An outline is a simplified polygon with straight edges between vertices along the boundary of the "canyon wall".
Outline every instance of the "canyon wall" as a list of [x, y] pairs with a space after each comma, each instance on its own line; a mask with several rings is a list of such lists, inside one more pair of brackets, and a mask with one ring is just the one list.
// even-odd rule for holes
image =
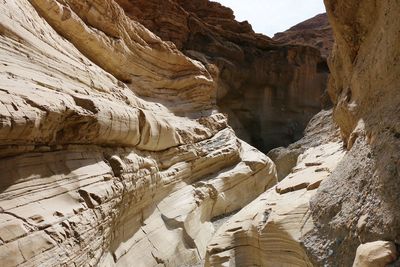
[[[275, 147], [287, 145], [301, 138], [304, 130], [311, 117], [319, 111], [326, 100], [321, 98], [325, 91], [329, 71], [326, 64], [326, 60], [320, 53], [321, 48], [309, 45], [278, 42], [255, 32], [247, 21], [241, 22], [236, 21], [232, 10], [212, 1], [204, 0], [197, 1], [181, 0], [117, 0], [128, 14], [166, 41], [171, 41], [188, 56], [203, 62], [218, 83], [217, 102], [219, 109], [228, 115], [229, 123], [240, 137], [265, 152]], [[326, 26], [326, 21], [317, 20], [310, 28], [316, 27], [316, 32]], [[322, 51], [326, 51], [326, 46]]]
[[315, 226], [303, 241], [315, 266], [351, 266], [358, 246], [362, 243], [384, 240], [400, 243], [400, 128], [400, 96], [399, 92], [400, 78], [400, 45], [400, 21], [398, 17], [400, 6], [399, 1], [377, 1], [373, 0], [361, 1], [325, 0], [328, 15], [335, 35], [336, 45], [330, 62], [331, 76], [329, 91], [335, 105], [334, 118], [339, 125], [344, 145], [348, 151], [346, 155], [329, 179], [322, 183], [321, 188], [311, 202], [311, 211]]
[[[304, 137], [284, 150], [274, 152], [280, 155], [274, 159], [279, 173], [279, 169], [289, 164], [290, 168], [288, 175], [275, 186], [268, 190], [228, 220], [216, 233], [207, 247], [206, 266], [261, 266], [265, 267], [286, 266], [314, 266], [307, 254], [307, 250], [301, 245], [301, 240], [313, 229], [314, 224], [310, 209], [310, 199], [316, 194], [319, 187], [337, 167], [339, 163], [346, 153], [343, 147], [337, 127], [332, 120], [332, 110], [322, 111], [313, 117], [308, 126]], [[297, 155], [294, 163], [289, 162], [288, 157], [293, 154]]]
[[322, 13], [324, 14], [319, 14], [314, 17], [309, 19], [294, 26], [284, 32], [276, 33], [272, 39], [276, 41], [285, 44], [285, 43], [303, 45], [311, 46], [319, 49], [321, 53], [324, 58], [328, 58], [332, 50], [334, 43], [334, 38], [332, 28], [329, 23], [327, 13]]
[[[335, 109], [321, 111], [312, 118], [301, 139], [285, 148], [275, 149], [269, 154], [276, 164], [256, 149], [236, 137], [235, 132], [265, 151], [274, 146], [285, 145], [300, 137], [309, 118], [320, 109], [320, 96], [324, 91], [328, 72], [325, 63], [326, 52], [331, 43], [323, 14], [276, 35], [273, 39], [254, 33], [248, 22], [235, 22], [232, 10], [213, 2], [180, 0], [152, 1], [132, 0], [3, 0], [0, 6], [0, 262], [2, 266], [191, 266], [203, 262], [207, 266], [352, 266], [365, 266], [366, 258], [374, 249], [383, 255], [382, 266], [396, 258], [395, 244], [400, 244], [400, 115], [399, 74], [400, 6], [397, 1], [362, 1], [324, 0], [336, 41], [329, 64], [332, 75], [327, 87]], [[218, 112], [217, 105], [228, 114], [235, 131], [229, 126], [227, 116]]]
[[227, 123], [226, 117], [215, 110], [216, 84], [208, 70], [199, 62], [186, 57], [174, 45], [164, 42], [140, 24], [127, 17], [121, 7], [113, 0], [82, 1], [78, 0], [4, 0], [0, 6], [0, 248], [1, 266], [128, 266], [173, 266], [195, 264], [205, 257], [207, 244], [215, 231], [213, 220], [240, 209], [276, 183], [276, 173], [274, 165], [266, 156], [237, 138]]
[[398, 266], [400, 235], [399, 191], [400, 171], [400, 102], [399, 87], [400, 27], [398, 16], [400, 9], [399, 1], [358, 1], [324, 0], [335, 36], [336, 43], [329, 63], [332, 74], [328, 90], [334, 104], [333, 119], [338, 128], [332, 123], [328, 111], [323, 111], [312, 120], [304, 138], [288, 147], [273, 150], [270, 154], [277, 166], [280, 182], [236, 214], [218, 230], [207, 248], [206, 265], [213, 266], [281, 266]]

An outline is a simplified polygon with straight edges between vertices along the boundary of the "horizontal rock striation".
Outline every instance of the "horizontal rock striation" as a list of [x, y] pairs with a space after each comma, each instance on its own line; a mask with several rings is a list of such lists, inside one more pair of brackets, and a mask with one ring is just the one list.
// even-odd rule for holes
[[284, 32], [276, 33], [273, 38], [276, 42], [311, 46], [319, 49], [321, 53], [324, 58], [328, 58], [333, 48], [334, 44], [334, 38], [332, 28], [329, 23], [327, 13], [317, 14], [316, 16], [298, 24], [292, 27]]
[[257, 150], [238, 139], [227, 123], [226, 117], [215, 111], [215, 83], [212, 76], [202, 64], [185, 56], [172, 45], [161, 40], [138, 23], [127, 17], [121, 7], [114, 1], [5, 0], [0, 6], [0, 255], [2, 266], [133, 266], [176, 266], [180, 264], [194, 264], [205, 256], [206, 245], [215, 231], [211, 219], [240, 209], [276, 183], [276, 171], [273, 163]]
[[[120, 80], [126, 82], [131, 89], [141, 96], [150, 97], [157, 95], [157, 100], [173, 109], [174, 106], [179, 112], [186, 112], [211, 108], [215, 94], [215, 86], [210, 75], [201, 64], [187, 58], [175, 48], [163, 42], [137, 22], [129, 19], [124, 12], [113, 0], [101, 1], [94, 1], [89, 5], [77, 0], [69, 0], [62, 4], [57, 1], [37, 0], [31, 1], [38, 11], [58, 33], [67, 38], [76, 47], [92, 61]], [[180, 108], [176, 107], [179, 100]]]
[[[268, 190], [232, 217], [220, 228], [210, 242], [207, 248], [206, 266], [314, 266], [300, 242], [313, 228], [314, 224], [310, 209], [310, 200], [316, 193], [320, 185], [335, 169], [345, 154], [340, 138], [335, 133], [335, 126], [329, 127], [331, 118], [331, 111], [323, 111], [314, 117], [309, 126], [305, 137], [289, 147], [284, 151], [275, 151], [275, 153], [285, 153], [296, 152], [298, 157], [291, 167], [288, 175], [274, 187]], [[279, 170], [281, 166], [289, 164], [286, 157], [277, 157], [275, 161]], [[319, 137], [324, 137], [323, 142]], [[322, 128], [321, 124], [327, 126]]]
[[164, 40], [172, 42], [189, 57], [202, 61], [217, 81], [217, 103], [221, 111], [228, 114], [229, 122], [240, 137], [265, 152], [277, 146], [285, 146], [301, 138], [306, 125], [313, 115], [321, 110], [321, 97], [325, 91], [328, 72], [326, 61], [320, 54], [320, 49], [309, 46], [277, 43], [270, 38], [254, 32], [248, 22], [240, 22], [236, 21], [232, 10], [223, 6], [218, 3], [206, 0], [197, 1], [175, 0], [162, 1], [158, 0], [117, 0], [129, 16], [140, 22]]

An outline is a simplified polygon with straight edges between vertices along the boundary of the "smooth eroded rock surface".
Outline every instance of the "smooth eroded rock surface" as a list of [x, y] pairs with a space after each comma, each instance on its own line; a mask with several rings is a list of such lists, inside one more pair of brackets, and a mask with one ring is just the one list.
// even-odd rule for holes
[[361, 245], [357, 248], [355, 260], [352, 267], [384, 267], [395, 260], [397, 257], [397, 251], [395, 243], [384, 241], [376, 241], [374, 242], [366, 243]]
[[208, 70], [199, 62], [188, 58], [169, 43], [164, 42], [137, 22], [130, 19], [115, 1], [4, 0], [0, 6], [0, 255], [1, 266], [133, 266], [174, 266], [197, 263], [205, 256], [207, 243], [215, 231], [211, 219], [241, 208], [276, 183], [276, 171], [273, 163], [257, 150], [237, 138], [227, 123], [226, 117], [215, 110], [216, 84]]
[[[238, 136], [266, 153], [271, 149], [280, 146], [286, 146], [301, 138], [304, 130], [311, 117], [320, 111], [323, 105], [321, 98], [325, 91], [329, 71], [326, 64], [326, 59], [322, 56], [320, 47], [300, 44], [279, 43], [266, 36], [255, 33], [248, 21], [240, 22], [236, 21], [232, 10], [217, 3], [207, 0], [192, 1], [188, 0], [117, 0], [128, 14], [165, 40], [172, 42], [187, 55], [202, 62], [215, 77], [217, 82], [217, 103], [221, 111], [228, 114], [229, 123], [234, 129]], [[320, 30], [317, 26], [307, 32], [319, 34]], [[322, 28], [326, 26], [326, 20], [315, 22]]]
[[[207, 248], [206, 266], [314, 266], [307, 256], [307, 252], [301, 244], [302, 239], [314, 226], [310, 210], [310, 200], [316, 193], [320, 185], [330, 174], [345, 155], [341, 140], [333, 132], [313, 132], [315, 128], [320, 129], [331, 130], [331, 127], [319, 128], [322, 123], [329, 126], [331, 117], [329, 111], [324, 111], [314, 117], [309, 126], [309, 134], [299, 141], [296, 148], [301, 150], [298, 160], [291, 172], [278, 184], [264, 193], [228, 220], [217, 232], [210, 242]], [[320, 144], [319, 136], [328, 138]]]

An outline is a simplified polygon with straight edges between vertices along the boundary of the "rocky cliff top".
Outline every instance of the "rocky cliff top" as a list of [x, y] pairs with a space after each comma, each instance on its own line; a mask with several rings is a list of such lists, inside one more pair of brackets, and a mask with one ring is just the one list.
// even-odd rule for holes
[[316, 16], [298, 24], [285, 31], [286, 32], [276, 33], [272, 39], [280, 43], [296, 44], [312, 46], [320, 50], [323, 57], [327, 58], [330, 54], [332, 50], [334, 42], [333, 34], [332, 29], [329, 23], [327, 13], [316, 15]]

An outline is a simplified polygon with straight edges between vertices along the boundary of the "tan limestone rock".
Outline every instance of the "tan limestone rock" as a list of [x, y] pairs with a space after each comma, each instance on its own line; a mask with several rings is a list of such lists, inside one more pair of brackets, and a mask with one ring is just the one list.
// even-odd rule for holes
[[396, 246], [393, 242], [381, 241], [376, 241], [374, 242], [366, 243], [361, 245], [357, 248], [356, 255], [353, 265], [353, 267], [383, 267], [397, 259], [397, 251]]
[[[206, 266], [313, 266], [301, 242], [302, 238], [314, 227], [313, 219], [310, 212], [310, 200], [315, 194], [320, 184], [336, 167], [345, 154], [342, 144], [335, 134], [328, 131], [325, 135], [332, 141], [328, 143], [319, 143], [317, 139], [313, 145], [310, 139], [319, 137], [319, 133], [313, 132], [313, 126], [309, 125], [310, 134], [300, 141], [304, 146], [304, 152], [300, 154], [296, 165], [289, 175], [272, 188], [265, 192], [222, 225], [210, 242], [207, 247]], [[323, 112], [311, 122], [317, 125], [321, 122], [321, 118], [330, 120], [330, 116], [323, 116]], [[325, 129], [331, 130], [330, 126]]]
[[[133, 266], [176, 266], [180, 264], [195, 264], [204, 258], [206, 245], [216, 229], [211, 222], [214, 218], [241, 208], [276, 183], [276, 171], [273, 163], [257, 150], [238, 139], [227, 123], [226, 117], [215, 110], [215, 83], [212, 76], [202, 64], [187, 57], [176, 49], [174, 45], [164, 42], [137, 22], [130, 19], [115, 1], [4, 0], [0, 6], [0, 257], [2, 266]], [[236, 199], [239, 191], [243, 198]]]

